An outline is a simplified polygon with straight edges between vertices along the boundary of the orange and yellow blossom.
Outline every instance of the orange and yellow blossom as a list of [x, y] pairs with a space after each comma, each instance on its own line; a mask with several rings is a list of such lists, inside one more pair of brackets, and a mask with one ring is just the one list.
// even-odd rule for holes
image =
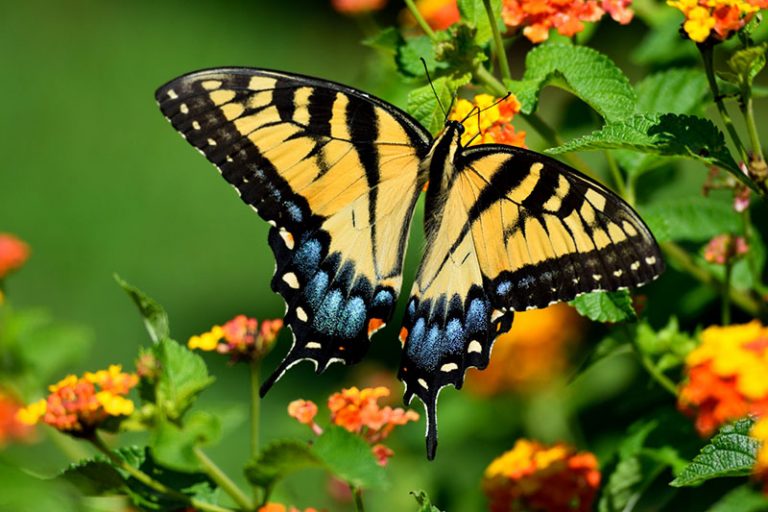
[[702, 43], [711, 37], [718, 41], [723, 41], [742, 28], [749, 22], [756, 12], [768, 7], [768, 0], [668, 0], [666, 4], [681, 11], [685, 17], [683, 29], [690, 39], [698, 43]]
[[272, 348], [283, 325], [283, 321], [279, 319], [272, 319], [262, 320], [260, 327], [257, 319], [248, 317], [244, 315], [238, 315], [222, 326], [214, 325], [210, 331], [191, 337], [188, 341], [188, 348], [193, 349], [198, 349], [206, 351], [216, 351], [223, 354], [230, 354], [232, 361], [247, 361], [258, 360], [265, 356]]
[[21, 421], [21, 419], [17, 416], [23, 405], [14, 395], [0, 388], [0, 447], [12, 441], [20, 441], [29, 440], [33, 434], [32, 426], [29, 423]]
[[565, 370], [567, 366], [569, 349], [580, 340], [588, 323], [568, 304], [560, 303], [541, 309], [516, 313], [515, 320], [510, 331], [500, 336], [494, 344], [493, 355], [487, 368], [482, 371], [472, 368], [467, 372], [467, 388], [478, 395], [487, 396], [511, 391], [526, 392], [537, 388]]
[[13, 271], [17, 270], [23, 266], [29, 256], [29, 246], [24, 242], [12, 234], [6, 233], [0, 233], [0, 281]]
[[502, 9], [502, 18], [506, 26], [513, 30], [523, 27], [522, 31], [524, 36], [534, 43], [540, 43], [548, 39], [550, 29], [555, 29], [562, 35], [571, 37], [585, 29], [583, 22], [597, 22], [607, 11], [615, 21], [625, 25], [633, 19], [633, 13], [630, 8], [631, 0], [604, 0], [600, 3], [596, 0], [578, 0], [574, 1], [560, 0], [503, 0]]
[[350, 15], [355, 15], [367, 13], [383, 9], [387, 5], [387, 0], [331, 0], [331, 4], [335, 10], [343, 14]]
[[[294, 507], [286, 508], [286, 506], [281, 504], [275, 503], [267, 503], [259, 508], [257, 512], [302, 512], [301, 510]], [[318, 512], [316, 508], [311, 507], [304, 510], [303, 512]]]
[[499, 99], [487, 94], [481, 94], [474, 97], [473, 101], [462, 99], [457, 100], [450, 114], [449, 119], [463, 122], [465, 130], [461, 140], [463, 145], [488, 144], [494, 143], [525, 147], [525, 131], [516, 132], [511, 122], [515, 115], [520, 111], [521, 105], [514, 95]]
[[[416, 0], [415, 5], [420, 14], [431, 28], [435, 30], [442, 30], [447, 28], [460, 20], [460, 14], [456, 0]], [[417, 23], [410, 10], [405, 9], [401, 18], [404, 25], [413, 26]]]
[[561, 511], [585, 512], [590, 510], [600, 484], [601, 477], [595, 456], [589, 452], [578, 452], [573, 448], [564, 444], [545, 446], [535, 441], [521, 439], [516, 442], [514, 447], [497, 458], [486, 468], [483, 480], [483, 489], [490, 502], [489, 506], [490, 512]]
[[680, 390], [678, 406], [682, 411], [695, 417], [695, 426], [702, 435], [709, 436], [722, 424], [749, 414], [764, 415], [768, 410], [768, 329], [756, 320], [749, 323], [724, 327], [712, 326], [701, 332], [701, 344], [686, 357], [687, 380]]
[[138, 382], [137, 374], [123, 373], [120, 365], [112, 365], [106, 370], [101, 370], [96, 373], [86, 372], [81, 378], [71, 374], [49, 388], [49, 396], [22, 409], [17, 413], [17, 417], [22, 423], [33, 425], [41, 421], [63, 432], [78, 436], [88, 435], [111, 417], [126, 417], [134, 412], [134, 403], [125, 396]]

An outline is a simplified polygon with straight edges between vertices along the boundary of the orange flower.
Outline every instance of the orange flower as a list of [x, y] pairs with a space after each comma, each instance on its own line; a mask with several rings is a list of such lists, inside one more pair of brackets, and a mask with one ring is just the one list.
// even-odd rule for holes
[[23, 266], [29, 256], [29, 246], [25, 243], [13, 235], [6, 233], [0, 233], [0, 280], [7, 276], [11, 272], [17, 270]]
[[263, 320], [259, 329], [258, 320], [243, 315], [239, 315], [222, 326], [215, 325], [210, 331], [191, 337], [188, 342], [188, 348], [209, 351], [215, 350], [220, 353], [230, 355], [233, 362], [258, 360], [262, 358], [271, 350], [278, 335], [283, 326], [283, 321], [279, 319]]
[[497, 143], [525, 147], [525, 131], [516, 132], [511, 122], [515, 114], [520, 111], [521, 105], [515, 96], [511, 95], [501, 100], [487, 94], [476, 95], [472, 102], [460, 98], [456, 103], [448, 119], [464, 122], [465, 129], [462, 139], [462, 145]]
[[87, 436], [111, 417], [121, 418], [132, 414], [134, 410], [134, 403], [124, 396], [138, 383], [138, 375], [122, 373], [120, 365], [111, 365], [108, 370], [102, 370], [95, 373], [86, 372], [80, 379], [74, 375], [69, 375], [57, 383], [49, 387], [50, 394], [47, 398], [34, 403], [18, 411], [16, 418], [27, 425], [34, 425], [42, 419], [45, 423], [63, 432], [76, 436]]
[[[302, 511], [294, 507], [290, 507], [288, 510], [285, 505], [280, 504], [276, 503], [268, 503], [260, 507], [257, 512], [300, 512]], [[311, 507], [304, 510], [304, 512], [318, 512], [317, 509]]]
[[601, 5], [595, 0], [579, 0], [575, 1], [557, 0], [503, 0], [502, 15], [505, 24], [511, 29], [516, 30], [523, 26], [523, 33], [532, 43], [539, 43], [548, 39], [550, 29], [556, 29], [562, 35], [571, 37], [584, 29], [583, 21], [595, 22], [599, 20], [605, 12], [609, 13], [614, 20], [622, 24], [627, 24], [633, 19], [633, 13], [630, 8], [631, 0], [602, 0]]
[[343, 14], [350, 15], [356, 15], [383, 9], [387, 5], [387, 0], [331, 0], [331, 4], [335, 10]]
[[695, 424], [698, 431], [705, 436], [709, 436], [722, 424], [749, 414], [763, 415], [768, 411], [768, 381], [765, 377], [768, 372], [768, 330], [756, 320], [750, 323], [725, 327], [712, 326], [701, 332], [701, 345], [692, 351], [686, 358], [687, 381], [680, 390], [678, 406], [683, 412], [696, 417]]
[[599, 486], [601, 477], [595, 456], [588, 452], [577, 453], [573, 448], [563, 444], [557, 444], [547, 447], [537, 442], [521, 439], [516, 442], [514, 448], [497, 458], [486, 468], [483, 480], [483, 489], [490, 502], [489, 507], [492, 512], [543, 511], [562, 511], [585, 512], [590, 510]]
[[516, 313], [511, 330], [498, 338], [494, 345], [493, 356], [488, 367], [482, 371], [471, 368], [467, 375], [467, 386], [472, 392], [485, 396], [511, 391], [525, 391], [533, 389], [550, 380], [566, 368], [568, 361], [568, 348], [579, 341], [587, 322], [569, 305], [560, 303], [543, 309]]
[[[435, 30], [442, 30], [447, 28], [460, 20], [460, 14], [456, 0], [416, 0], [415, 5], [420, 14], [431, 28]], [[410, 11], [404, 10], [401, 18], [404, 25], [413, 26], [417, 23]]]
[[741, 256], [747, 253], [748, 247], [746, 240], [742, 237], [728, 234], [723, 234], [714, 237], [707, 245], [704, 250], [704, 259], [710, 263], [723, 265], [727, 263], [731, 263]]
[[680, 10], [686, 16], [682, 27], [690, 39], [701, 44], [711, 37], [715, 41], [722, 41], [728, 38], [735, 32], [743, 28], [760, 9], [768, 7], [766, 0], [668, 0], [667, 4]]
[[23, 404], [17, 400], [14, 396], [0, 388], [0, 448], [11, 441], [28, 440], [33, 434], [32, 426], [23, 422], [17, 417], [18, 413], [22, 408]]
[[[389, 406], [380, 407], [378, 403], [379, 399], [389, 396], [390, 392], [388, 388], [382, 387], [360, 389], [352, 387], [333, 394], [328, 398], [328, 407], [331, 413], [331, 422], [353, 433], [357, 434], [369, 444], [373, 445], [372, 451], [381, 465], [385, 465], [387, 460], [395, 453], [382, 445], [378, 444], [388, 436], [396, 426], [404, 425], [411, 421], [418, 421], [419, 414], [411, 410], [406, 411], [401, 408], [393, 408]], [[316, 434], [321, 434], [322, 430], [314, 421], [314, 417], [317, 411], [317, 407], [312, 401], [296, 400], [290, 404], [288, 409], [289, 415], [295, 418], [300, 422], [311, 427]]]

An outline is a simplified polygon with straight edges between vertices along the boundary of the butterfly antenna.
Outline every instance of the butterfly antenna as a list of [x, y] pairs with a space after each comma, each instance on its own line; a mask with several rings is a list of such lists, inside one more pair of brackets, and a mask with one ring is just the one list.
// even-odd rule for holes
[[[430, 86], [436, 99], [439, 106], [444, 115], [447, 120], [448, 114], [441, 102], [439, 97], [435, 89], [428, 70], [427, 64], [424, 58], [420, 57], [422, 63]], [[452, 101], [451, 105], [454, 102]]]

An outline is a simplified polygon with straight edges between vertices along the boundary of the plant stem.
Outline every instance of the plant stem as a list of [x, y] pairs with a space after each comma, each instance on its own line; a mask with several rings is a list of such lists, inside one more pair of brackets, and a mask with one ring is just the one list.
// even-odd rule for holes
[[364, 505], [362, 495], [362, 489], [349, 484], [350, 489], [352, 492], [354, 499], [354, 508], [355, 512], [364, 512]]
[[698, 47], [702, 56], [706, 75], [708, 80], [710, 89], [717, 107], [719, 113], [729, 135], [739, 154], [741, 159], [745, 162], [749, 161], [747, 153], [741, 140], [726, 109], [719, 92], [714, 71], [713, 56], [713, 46], [709, 44], [699, 44]]
[[499, 65], [499, 69], [503, 79], [511, 80], [511, 74], [505, 49], [498, 26], [498, 25], [490, 0], [483, 0], [484, 5], [491, 27]]
[[751, 95], [745, 103], [743, 110], [753, 155], [753, 159], [764, 161], [763, 151], [754, 117], [753, 101]]
[[149, 475], [137, 468], [131, 465], [116, 455], [95, 432], [89, 439], [88, 439], [95, 448], [102, 453], [115, 465], [135, 479], [156, 492], [175, 499], [181, 502], [191, 505], [193, 508], [208, 512], [232, 512], [230, 509], [213, 504], [204, 502], [188, 496], [154, 479]]
[[[681, 247], [673, 242], [667, 241], [660, 244], [666, 258], [672, 263], [699, 281], [712, 287], [719, 291], [722, 289], [722, 284], [717, 277], [706, 269], [700, 266], [695, 262], [690, 254]], [[759, 317], [764, 311], [764, 306], [749, 294], [730, 288], [728, 292], [730, 301], [752, 316]]]
[[721, 294], [722, 298], [721, 311], [721, 325], [726, 326], [730, 324], [730, 296], [729, 292], [731, 287], [732, 265], [731, 261], [727, 261], [725, 265], [725, 275]]
[[[251, 404], [250, 433], [251, 453], [251, 457], [254, 461], [259, 457], [260, 441], [260, 403], [261, 401], [259, 392], [260, 382], [260, 361], [255, 360], [250, 363]], [[254, 502], [258, 502], [260, 490], [259, 486], [253, 485], [252, 487]]]
[[239, 507], [245, 510], [253, 510], [253, 506], [249, 499], [237, 485], [197, 446], [193, 450], [198, 461], [206, 472], [217, 485], [237, 503]]
[[625, 336], [629, 341], [640, 362], [644, 368], [657, 384], [677, 398], [678, 392], [677, 387], [671, 379], [666, 376], [663, 372], [659, 370], [653, 362], [641, 349], [637, 343], [637, 337], [630, 332], [628, 328], [625, 325], [622, 330]]
[[416, 21], [427, 36], [434, 40], [436, 37], [435, 33], [423, 17], [418, 9], [415, 5], [413, 0], [405, 0], [405, 4], [411, 13], [414, 17]]

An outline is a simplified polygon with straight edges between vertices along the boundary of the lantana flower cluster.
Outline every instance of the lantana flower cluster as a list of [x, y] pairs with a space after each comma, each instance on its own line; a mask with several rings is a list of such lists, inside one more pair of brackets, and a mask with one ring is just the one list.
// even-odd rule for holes
[[744, 27], [760, 9], [768, 8], [768, 0], [668, 0], [667, 4], [678, 9], [684, 14], [685, 18], [683, 29], [690, 39], [701, 44], [711, 37], [716, 41], [721, 41], [725, 40], [737, 31]]
[[23, 405], [15, 396], [7, 391], [0, 388], [0, 448], [12, 441], [21, 441], [29, 439], [32, 434], [32, 427], [19, 419], [18, 414]]
[[[394, 453], [390, 448], [382, 444], [396, 426], [404, 425], [411, 421], [417, 421], [420, 417], [415, 411], [387, 406], [381, 407], [377, 401], [390, 395], [390, 391], [387, 387], [364, 388], [351, 387], [331, 395], [327, 402], [331, 423], [342, 427], [350, 432], [357, 434], [372, 446], [372, 450], [380, 465], [384, 466]], [[314, 420], [319, 408], [312, 401], [297, 400], [290, 403], [288, 407], [289, 416], [310, 427], [317, 436], [324, 431]]]
[[722, 265], [733, 263], [736, 259], [742, 256], [748, 252], [748, 245], [744, 237], [727, 234], [722, 234], [716, 236], [710, 240], [704, 250], [703, 256], [706, 261], [710, 263]]
[[695, 427], [704, 436], [710, 436], [722, 424], [749, 414], [764, 415], [768, 410], [768, 329], [755, 320], [747, 324], [735, 325], [725, 327], [715, 326], [705, 329], [701, 334], [701, 344], [686, 356], [687, 381], [680, 390], [678, 406], [682, 411], [695, 416]]
[[260, 326], [258, 320], [244, 315], [239, 315], [221, 326], [215, 324], [210, 331], [190, 337], [187, 346], [191, 349], [198, 349], [206, 351], [216, 351], [222, 354], [229, 354], [232, 361], [249, 361], [261, 359], [271, 350], [283, 325], [283, 321], [279, 319], [272, 319], [262, 320]]
[[41, 421], [65, 433], [76, 436], [87, 436], [109, 419], [125, 417], [133, 413], [135, 407], [133, 401], [126, 397], [130, 390], [138, 384], [138, 375], [122, 372], [121, 365], [112, 365], [106, 370], [100, 370], [94, 373], [86, 372], [80, 377], [71, 374], [49, 388], [49, 396], [18, 411], [17, 418], [24, 424], [33, 425]]
[[600, 484], [601, 477], [596, 457], [591, 452], [577, 452], [574, 448], [560, 443], [549, 447], [535, 441], [520, 439], [515, 443], [514, 447], [497, 458], [486, 468], [483, 480], [483, 489], [489, 500], [489, 511], [494, 512], [559, 511], [585, 512], [592, 509], [592, 505]]
[[562, 35], [570, 37], [584, 30], [584, 22], [595, 22], [601, 19], [606, 12], [616, 21], [622, 24], [627, 24], [633, 19], [633, 12], [630, 8], [631, 0], [603, 0], [599, 3], [595, 0], [503, 0], [502, 17], [506, 25], [511, 29], [518, 29], [522, 27], [523, 35], [534, 43], [539, 43], [548, 39], [550, 29], [555, 29]]
[[516, 132], [511, 122], [515, 115], [520, 111], [521, 105], [517, 98], [513, 95], [500, 99], [487, 94], [481, 94], [474, 97], [473, 101], [458, 99], [448, 119], [464, 122], [465, 130], [461, 140], [463, 145], [485, 144], [494, 143], [525, 147], [525, 131]]
[[[293, 507], [287, 508], [285, 505], [277, 503], [267, 503], [259, 508], [257, 512], [302, 512], [299, 508]], [[316, 508], [311, 507], [304, 510], [303, 512], [318, 512]]]

